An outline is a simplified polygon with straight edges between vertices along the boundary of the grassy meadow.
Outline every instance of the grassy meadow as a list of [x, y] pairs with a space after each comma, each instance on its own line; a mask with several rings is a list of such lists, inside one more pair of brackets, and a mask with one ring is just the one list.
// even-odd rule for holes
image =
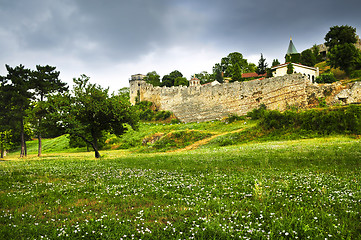
[[[248, 120], [231, 123], [219, 122], [184, 124], [167, 124], [143, 123], [138, 132], [130, 132], [121, 138], [109, 137], [105, 151], [101, 151], [102, 159], [95, 159], [92, 152], [67, 148], [66, 137], [62, 136], [55, 140], [44, 140], [44, 154], [40, 159], [36, 155], [36, 141], [28, 144], [29, 157], [22, 159], [17, 158], [17, 153], [10, 154], [0, 164], [0, 239], [219, 239], [361, 239], [361, 142], [357, 137], [340, 135], [301, 139], [290, 137], [271, 139], [264, 138], [260, 140], [239, 136], [243, 131], [247, 136], [262, 135], [251, 129], [256, 123]], [[143, 139], [161, 133], [167, 137], [162, 144], [143, 143]]]

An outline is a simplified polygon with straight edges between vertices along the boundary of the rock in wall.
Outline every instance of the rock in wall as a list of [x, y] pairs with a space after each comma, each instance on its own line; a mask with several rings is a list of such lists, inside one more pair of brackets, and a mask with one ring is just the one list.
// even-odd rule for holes
[[172, 111], [178, 119], [184, 122], [206, 121], [210, 120], [221, 119], [232, 113], [243, 115], [257, 107], [261, 104], [265, 104], [268, 109], [276, 109], [283, 111], [289, 106], [303, 107], [307, 105], [307, 98], [306, 87], [311, 82], [306, 78], [299, 74], [293, 74], [279, 77], [243, 82], [226, 83], [213, 86], [209, 85], [190, 87], [155, 87], [143, 81], [130, 81], [130, 92], [132, 105], [137, 97], [142, 101], [152, 101], [158, 109]]

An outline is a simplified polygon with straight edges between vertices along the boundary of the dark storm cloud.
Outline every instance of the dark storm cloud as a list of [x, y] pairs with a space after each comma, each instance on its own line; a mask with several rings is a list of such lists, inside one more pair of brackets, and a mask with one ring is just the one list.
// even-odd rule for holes
[[61, 1], [36, 1], [1, 1], [1, 19], [3, 23], [1, 29], [9, 38], [1, 41], [12, 45], [17, 44], [18, 48], [28, 50], [61, 50], [79, 57], [130, 60], [151, 50], [155, 47], [167, 47], [177, 44], [192, 44], [196, 41], [235, 45], [256, 50], [259, 44], [264, 44], [265, 38], [277, 40], [289, 35], [302, 33], [307, 36], [338, 22], [345, 24], [352, 19], [352, 25], [359, 16], [360, 2], [351, 0], [339, 1], [308, 1], [263, 0], [243, 1], [236, 0], [214, 1], [170, 1], [166, 0], [146, 1], [141, 0], [123, 1], [99, 1], [95, 0]]
[[[213, 51], [212, 56], [220, 54], [219, 58], [226, 56], [231, 51], [238, 51], [247, 56], [258, 56], [261, 52], [268, 58], [283, 58], [291, 34], [297, 49], [301, 51], [317, 43], [322, 43], [325, 35], [331, 26], [347, 24], [357, 28], [359, 35], [361, 30], [361, 3], [357, 0], [334, 1], [326, 0], [305, 0], [301, 1], [289, 0], [225, 0], [221, 1], [217, 0], [118, 0], [15, 0], [0, 0], [0, 58], [2, 65], [8, 63], [23, 64], [33, 63], [28, 67], [33, 67], [37, 64], [51, 64], [65, 67], [59, 71], [72, 71], [64, 68], [74, 64], [83, 71], [101, 69], [108, 66], [138, 63], [147, 56], [152, 56], [154, 61], [173, 62], [174, 68], [177, 68], [176, 61], [178, 57], [169, 53], [181, 51], [191, 55], [202, 49], [202, 56], [207, 59], [207, 51]], [[205, 69], [195, 69], [194, 73]], [[192, 66], [191, 57], [188, 64]], [[172, 59], [162, 59], [168, 56]]]

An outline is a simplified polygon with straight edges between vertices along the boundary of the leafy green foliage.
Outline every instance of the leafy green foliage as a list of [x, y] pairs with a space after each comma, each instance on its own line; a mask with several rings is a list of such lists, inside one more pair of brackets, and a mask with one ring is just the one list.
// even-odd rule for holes
[[174, 86], [187, 86], [189, 85], [189, 81], [184, 77], [177, 77], [174, 81]]
[[173, 71], [169, 74], [168, 75], [164, 75], [162, 79], [161, 86], [172, 87], [170, 86], [175, 86], [175, 82], [177, 78], [182, 78], [183, 76], [183, 74], [177, 70]]
[[290, 62], [287, 66], [287, 74], [293, 74], [294, 70], [293, 64], [291, 63]]
[[286, 54], [286, 58], [285, 56], [286, 62], [293, 63], [300, 63], [301, 59], [301, 54], [299, 53], [296, 53], [292, 54]]
[[240, 116], [236, 114], [229, 114], [229, 116], [224, 120], [229, 123], [234, 123], [232, 122], [238, 121], [245, 120], [245, 117], [244, 116]]
[[288, 128], [297, 129], [297, 128], [308, 131], [313, 131], [322, 134], [342, 133], [357, 134], [361, 134], [361, 106], [351, 105], [345, 108], [341, 108], [318, 110], [311, 110], [298, 112], [292, 111], [286, 111], [282, 113], [275, 110], [269, 111], [265, 111], [260, 123], [261, 126], [266, 129], [283, 129]]
[[316, 80], [317, 83], [332, 83], [337, 81], [337, 80], [332, 72], [327, 72], [325, 73], [324, 73], [317, 77]]
[[326, 43], [325, 43], [328, 48], [329, 46], [328, 59], [328, 63], [334, 68], [338, 67], [342, 70], [349, 74], [354, 70], [361, 69], [361, 53], [354, 45], [357, 39], [356, 36], [356, 29], [350, 26], [346, 25], [344, 26], [335, 26], [331, 27], [329, 32], [325, 36]]
[[253, 64], [249, 64], [246, 59], [244, 59], [242, 54], [238, 52], [233, 52], [228, 55], [228, 56], [221, 59], [221, 63], [217, 63], [213, 68], [213, 74], [215, 79], [220, 82], [224, 82], [220, 79], [220, 74], [224, 73], [224, 77], [231, 77], [233, 81], [240, 81], [241, 79], [240, 73], [254, 72], [255, 70], [255, 65]]
[[265, 104], [261, 104], [258, 108], [253, 109], [252, 111], [247, 113], [247, 116], [254, 120], [258, 120], [262, 118], [263, 118], [264, 115], [267, 108]]
[[113, 95], [109, 97], [108, 93], [108, 89], [104, 89], [97, 85], [89, 83], [89, 79], [86, 75], [82, 75], [79, 79], [74, 79], [74, 84], [73, 95], [69, 95], [55, 96], [49, 102], [49, 108], [55, 110], [50, 112], [52, 112], [54, 121], [62, 125], [69, 134], [77, 136], [83, 139], [87, 144], [91, 145], [97, 158], [101, 157], [98, 151], [99, 146], [99, 142], [103, 139], [106, 132], [112, 133], [119, 136], [126, 132], [129, 126], [136, 129], [138, 122], [138, 118], [133, 108], [127, 99], [125, 99], [120, 95]]
[[166, 120], [172, 116], [172, 113], [169, 111], [158, 111], [154, 110], [153, 103], [148, 101], [141, 101], [135, 105], [135, 107], [138, 117], [139, 115], [140, 120], [147, 121], [151, 121], [155, 120], [157, 121]]
[[307, 49], [302, 52], [300, 58], [300, 63], [304, 65], [312, 67], [317, 63], [317, 59], [314, 53], [311, 49]]
[[160, 80], [160, 76], [155, 72], [157, 71], [153, 71], [148, 73], [147, 74], [144, 80], [148, 83], [152, 84], [154, 86], [160, 86], [161, 84]]

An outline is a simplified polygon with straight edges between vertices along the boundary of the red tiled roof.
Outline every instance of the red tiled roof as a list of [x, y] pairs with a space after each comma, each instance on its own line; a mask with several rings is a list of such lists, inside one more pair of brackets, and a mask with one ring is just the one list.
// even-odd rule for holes
[[250, 73], [244, 73], [242, 74], [242, 78], [245, 78], [258, 77], [266, 76], [267, 74], [268, 73], [262, 74], [258, 74], [254, 72]]

